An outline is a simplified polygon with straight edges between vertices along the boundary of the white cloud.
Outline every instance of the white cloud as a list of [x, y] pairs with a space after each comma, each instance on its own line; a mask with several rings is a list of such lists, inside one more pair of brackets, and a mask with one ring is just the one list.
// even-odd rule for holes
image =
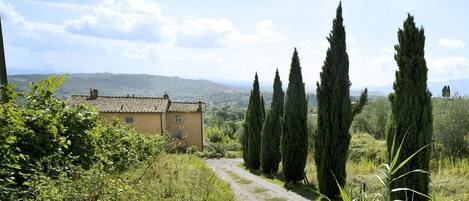
[[20, 25], [25, 23], [24, 17], [22, 16], [16, 11], [14, 6], [4, 1], [0, 1], [0, 15], [2, 19], [2, 20], [6, 20], [11, 22], [16, 25]]
[[427, 66], [429, 69], [429, 80], [435, 82], [448, 80], [455, 79], [466, 78], [469, 73], [469, 59], [465, 57], [456, 56], [454, 57], [444, 57], [440, 58], [432, 59], [428, 62]]
[[68, 32], [93, 36], [125, 40], [144, 41], [157, 42], [171, 34], [171, 26], [173, 26], [173, 21], [167, 17], [161, 14], [161, 8], [159, 4], [153, 1], [147, 0], [103, 0], [101, 3], [93, 7], [93, 14], [84, 15], [76, 20], [70, 20], [65, 22], [65, 30], [70, 31]]
[[462, 40], [453, 39], [449, 38], [443, 38], [438, 41], [438, 44], [439, 46], [451, 49], [462, 48], [466, 45], [465, 44]]
[[196, 48], [208, 48], [234, 46], [239, 46], [251, 44], [261, 44], [282, 42], [288, 40], [285, 35], [275, 30], [275, 25], [272, 21], [266, 20], [259, 21], [254, 27], [255, 33], [247, 34], [240, 32], [229, 19], [203, 17], [190, 15], [185, 17], [182, 22], [178, 23], [173, 17], [162, 14], [161, 5], [154, 1], [148, 0], [104, 0], [100, 3], [93, 7], [91, 14], [84, 15], [78, 19], [74, 20], [70, 20], [65, 23], [65, 30], [74, 33], [92, 36], [133, 41], [164, 42], [174, 42], [176, 46]]

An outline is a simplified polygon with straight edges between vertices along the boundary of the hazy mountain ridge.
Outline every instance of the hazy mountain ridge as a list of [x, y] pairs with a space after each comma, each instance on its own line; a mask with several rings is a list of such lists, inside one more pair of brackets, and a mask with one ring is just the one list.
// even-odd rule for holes
[[[215, 105], [232, 105], [247, 106], [250, 89], [247, 82], [236, 86], [222, 82], [218, 83], [212, 81], [200, 79], [198, 80], [175, 77], [141, 74], [123, 74], [101, 73], [92, 73], [88, 74], [69, 74], [68, 78], [62, 86], [57, 89], [57, 95], [63, 97], [68, 97], [72, 95], [79, 94], [86, 95], [91, 87], [98, 89], [100, 95], [124, 96], [128, 94], [138, 96], [161, 96], [166, 92], [174, 100], [181, 100], [185, 101], [202, 100]], [[445, 85], [450, 85], [452, 92], [459, 92], [460, 96], [469, 94], [469, 88], [465, 86], [469, 79], [460, 79], [443, 82], [433, 82], [428, 84], [430, 90], [434, 96], [441, 96], [441, 88]], [[55, 74], [16, 74], [9, 76], [9, 81], [14, 84], [21, 90], [27, 90], [28, 82], [36, 82]], [[392, 86], [385, 86], [383, 87], [369, 87], [369, 93], [370, 97], [386, 97], [392, 90]], [[266, 102], [267, 107], [269, 103], [272, 95], [271, 88], [267, 83], [263, 83], [264, 87], [262, 91]], [[309, 105], [316, 105], [315, 95], [308, 92]], [[351, 96], [357, 96], [361, 91], [351, 90]], [[287, 83], [284, 83], [286, 89]]]
[[[122, 74], [100, 73], [93, 73], [91, 74], [69, 74], [67, 79], [62, 86], [57, 89], [57, 96], [68, 97], [77, 94], [87, 94], [90, 88], [94, 88], [98, 89], [100, 95], [124, 96], [128, 94], [138, 96], [161, 96], [166, 92], [172, 98], [176, 100], [191, 100], [200, 99], [210, 101], [216, 96], [234, 94], [241, 94], [247, 92], [244, 90], [230, 87], [207, 80], [197, 80], [185, 79], [177, 77], [160, 76], [141, 74]], [[36, 82], [45, 79], [54, 74], [19, 74], [9, 76], [9, 81], [17, 86], [21, 90], [27, 90], [28, 82]]]

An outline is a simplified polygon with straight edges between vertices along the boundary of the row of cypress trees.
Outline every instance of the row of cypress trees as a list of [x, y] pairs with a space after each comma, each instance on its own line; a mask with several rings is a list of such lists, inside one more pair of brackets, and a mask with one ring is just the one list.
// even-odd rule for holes
[[261, 168], [264, 174], [270, 174], [278, 172], [280, 160], [282, 161], [283, 173], [286, 180], [294, 182], [301, 181], [304, 177], [304, 169], [306, 165], [307, 151], [307, 132], [307, 100], [301, 72], [301, 68], [297, 50], [295, 48], [292, 59], [289, 78], [289, 82], [286, 94], [284, 94], [278, 70], [276, 72], [273, 87], [273, 97], [269, 112], [265, 112], [262, 95], [260, 95], [258, 77], [256, 73], [250, 97], [244, 125], [244, 133], [242, 141], [244, 151], [243, 156], [246, 166], [250, 168], [257, 169]]
[[[263, 100], [260, 94], [257, 73], [255, 78], [244, 125], [245, 133], [243, 137], [244, 161], [248, 167], [256, 169], [262, 168], [264, 173], [269, 174], [277, 172], [281, 160], [285, 179], [290, 182], [297, 182], [303, 180], [307, 154], [307, 101], [298, 54], [296, 48], [293, 54], [287, 91], [285, 98], [282, 89], [282, 84], [277, 70], [274, 82], [274, 89], [273, 98], [270, 109], [266, 115], [263, 105]], [[339, 189], [337, 185], [345, 185], [346, 179], [346, 165], [351, 136], [348, 130], [355, 115], [360, 113], [367, 101], [367, 89], [365, 89], [356, 103], [352, 105], [350, 95], [349, 63], [346, 47], [346, 37], [342, 14], [342, 7], [341, 2], [337, 9], [331, 33], [327, 39], [330, 43], [317, 86], [318, 116], [318, 128], [314, 141], [315, 152], [314, 157], [317, 169], [317, 179], [320, 192], [330, 198], [334, 199], [339, 197]], [[391, 156], [393, 140], [397, 142], [403, 142], [400, 161], [404, 160], [421, 148], [430, 143], [432, 133], [431, 94], [427, 88], [427, 69], [424, 56], [424, 48], [425, 38], [423, 28], [416, 28], [413, 17], [409, 14], [404, 24], [404, 29], [398, 29], [398, 38], [399, 44], [395, 46], [395, 57], [398, 67], [394, 84], [394, 92], [389, 95], [392, 108], [392, 113], [388, 125], [387, 136], [388, 152]], [[429, 174], [410, 174], [395, 180], [389, 188], [409, 188], [428, 195]], [[393, 179], [407, 172], [418, 169], [429, 171], [430, 149], [425, 149], [401, 169], [400, 173], [392, 175]], [[412, 197], [418, 200], [427, 200], [424, 196], [412, 195], [410, 191], [392, 192], [391, 199], [403, 200]]]

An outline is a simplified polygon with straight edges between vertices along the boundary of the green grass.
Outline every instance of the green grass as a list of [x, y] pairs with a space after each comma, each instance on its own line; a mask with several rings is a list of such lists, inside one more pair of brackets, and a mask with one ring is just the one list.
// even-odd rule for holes
[[228, 183], [221, 181], [212, 170], [207, 167], [203, 160], [196, 156], [169, 154], [163, 154], [150, 161], [145, 165], [134, 171], [127, 173], [124, 177], [131, 187], [119, 200], [209, 200], [234, 200], [234, 196], [231, 190]]
[[[436, 200], [469, 200], [469, 160], [465, 159], [456, 162], [452, 162], [447, 159], [442, 160], [431, 160], [431, 181], [430, 185], [431, 189], [430, 195]], [[358, 194], [361, 183], [366, 183], [366, 194], [370, 196], [376, 193], [382, 193], [384, 189], [382, 185], [375, 176], [377, 167], [380, 164], [367, 160], [362, 160], [358, 162], [349, 161], [347, 165], [347, 183], [345, 187], [346, 190], [354, 194]], [[313, 158], [309, 155], [306, 169], [308, 180], [313, 184], [317, 184], [316, 173], [316, 169]]]
[[260, 187], [256, 187], [253, 192], [254, 193], [258, 194], [263, 193], [267, 191], [266, 189]]
[[251, 184], [252, 182], [253, 181], [249, 180], [243, 178], [237, 174], [229, 170], [225, 170], [227, 169], [223, 170], [237, 183], [242, 185]]

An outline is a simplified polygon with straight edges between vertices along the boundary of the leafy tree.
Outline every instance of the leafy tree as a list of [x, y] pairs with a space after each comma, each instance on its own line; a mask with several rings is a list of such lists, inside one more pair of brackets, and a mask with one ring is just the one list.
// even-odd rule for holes
[[433, 126], [434, 132], [433, 136], [435, 144], [435, 149], [439, 154], [441, 156], [445, 156], [453, 159], [461, 158], [469, 155], [469, 144], [467, 140], [469, 136], [469, 100], [459, 97], [454, 97], [450, 99], [439, 99], [433, 100], [434, 107], [433, 112], [434, 122]]
[[261, 164], [263, 172], [266, 174], [276, 173], [278, 169], [281, 158], [280, 147], [280, 140], [282, 133], [281, 119], [283, 115], [284, 99], [284, 93], [282, 87], [282, 83], [280, 79], [279, 73], [277, 69], [274, 81], [273, 88], [273, 96], [270, 108], [271, 108], [267, 114], [264, 124], [262, 133], [261, 150]]
[[254, 82], [250, 97], [244, 125], [245, 132], [243, 138], [243, 154], [244, 160], [248, 168], [258, 169], [260, 166], [260, 155], [261, 133], [262, 129], [263, 117], [261, 97], [259, 89], [258, 75], [256, 73]]
[[363, 109], [363, 111], [355, 117], [352, 123], [351, 127], [352, 133], [363, 132], [371, 134], [376, 139], [383, 139], [385, 135], [386, 129], [386, 125], [387, 121], [390, 111], [390, 104], [388, 99], [379, 99], [367, 104]]
[[[432, 137], [432, 111], [431, 94], [427, 88], [427, 70], [424, 54], [425, 37], [423, 28], [417, 28], [414, 22], [414, 17], [409, 14], [403, 25], [403, 29], [399, 29], [397, 33], [399, 44], [395, 45], [396, 53], [394, 57], [398, 65], [398, 69], [395, 74], [396, 78], [393, 86], [394, 92], [389, 95], [392, 111], [387, 135], [388, 155], [394, 154], [391, 146], [394, 138], [396, 142], [404, 141], [398, 163], [415, 153], [421, 148], [430, 144]], [[398, 179], [391, 184], [391, 189], [398, 188], [410, 188], [428, 196], [429, 188], [429, 174], [411, 174], [403, 178]], [[431, 150], [427, 148], [417, 155], [399, 170], [399, 175], [418, 169], [429, 171], [429, 166]], [[419, 200], [427, 200], [427, 198], [416, 194], [410, 191], [399, 191], [391, 194], [392, 200], [405, 200], [412, 197]]]
[[304, 177], [304, 170], [306, 163], [308, 145], [307, 116], [308, 110], [305, 89], [302, 77], [300, 62], [296, 48], [295, 48], [293, 53], [288, 86], [286, 94], [283, 122], [282, 149], [282, 161], [283, 173], [286, 180], [290, 182], [296, 182], [301, 181]]
[[328, 50], [320, 76], [320, 83], [317, 83], [318, 119], [318, 127], [317, 136], [315, 140], [315, 160], [317, 168], [317, 178], [320, 192], [330, 198], [337, 198], [339, 195], [339, 189], [336, 180], [341, 187], [346, 183], [346, 164], [351, 137], [349, 131], [350, 126], [355, 115], [360, 113], [367, 100], [367, 89], [364, 90], [357, 103], [352, 106], [350, 95], [349, 66], [348, 56], [346, 50], [346, 38], [345, 29], [343, 25], [342, 10], [341, 2], [337, 8], [336, 17], [333, 22], [333, 27], [328, 39], [330, 46]]

